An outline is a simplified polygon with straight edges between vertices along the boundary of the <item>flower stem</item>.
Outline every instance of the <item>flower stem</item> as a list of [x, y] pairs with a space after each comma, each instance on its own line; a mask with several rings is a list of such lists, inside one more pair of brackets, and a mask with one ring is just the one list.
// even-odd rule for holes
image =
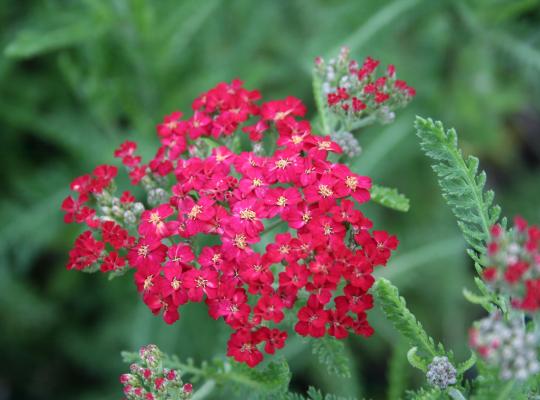
[[194, 400], [201, 400], [207, 397], [214, 389], [217, 383], [213, 380], [208, 380], [196, 391], [193, 394], [191, 399]]
[[375, 122], [377, 120], [376, 119], [375, 115], [371, 115], [357, 121], [351, 125], [351, 131], [357, 130], [361, 128], [369, 125]]
[[322, 82], [315, 69], [313, 69], [312, 79], [313, 81], [313, 93], [315, 101], [316, 106], [320, 120], [323, 135], [330, 135], [331, 131], [327, 117], [327, 114], [325, 104], [325, 99], [322, 90]]

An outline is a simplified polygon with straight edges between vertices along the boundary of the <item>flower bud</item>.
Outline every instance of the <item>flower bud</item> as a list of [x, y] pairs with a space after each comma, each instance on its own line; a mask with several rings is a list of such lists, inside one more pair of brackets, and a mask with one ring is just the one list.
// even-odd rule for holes
[[456, 379], [457, 372], [453, 365], [449, 361], [447, 357], [443, 356], [444, 357], [434, 357], [432, 361], [429, 365], [426, 377], [430, 385], [443, 389], [447, 388], [448, 386], [456, 384], [457, 380]]

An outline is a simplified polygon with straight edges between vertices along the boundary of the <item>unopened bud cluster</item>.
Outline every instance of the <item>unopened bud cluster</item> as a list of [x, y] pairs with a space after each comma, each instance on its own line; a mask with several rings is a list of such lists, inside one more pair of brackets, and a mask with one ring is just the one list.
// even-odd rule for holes
[[321, 82], [321, 90], [326, 97], [329, 108], [348, 126], [354, 126], [354, 121], [371, 116], [383, 123], [393, 122], [395, 115], [393, 111], [408, 104], [415, 94], [415, 90], [402, 80], [396, 79], [396, 71], [393, 65], [388, 66], [384, 75], [377, 76], [376, 71], [380, 61], [367, 57], [361, 66], [356, 60], [350, 60], [349, 49], [344, 47], [337, 58], [333, 58], [327, 61], [319, 57], [315, 60], [315, 71]]
[[120, 197], [121, 198], [114, 196], [114, 185], [112, 185], [100, 193], [95, 195], [96, 200], [98, 204], [101, 214], [99, 217], [101, 221], [114, 221], [124, 226], [129, 225], [135, 225], [138, 221], [142, 213], [145, 209], [143, 203], [134, 201], [134, 198], [127, 192]]
[[500, 312], [494, 312], [487, 317], [477, 322], [470, 332], [470, 344], [489, 364], [500, 367], [500, 377], [505, 380], [514, 379], [525, 380], [530, 376], [540, 372], [540, 364], [537, 359], [535, 334], [526, 330], [523, 320], [520, 318], [514, 318], [509, 321], [505, 320]]
[[339, 131], [331, 134], [331, 139], [339, 145], [345, 155], [351, 158], [356, 156], [361, 153], [361, 148], [357, 140], [351, 132], [345, 131]]
[[447, 388], [448, 386], [456, 384], [457, 380], [456, 378], [457, 372], [454, 366], [450, 362], [447, 357], [443, 356], [440, 357], [436, 356], [429, 365], [426, 375], [427, 380], [430, 385], [443, 389]]
[[162, 363], [163, 356], [160, 350], [154, 345], [148, 345], [140, 349], [141, 363], [135, 363], [130, 365], [130, 373], [121, 375], [120, 380], [124, 387], [123, 391], [128, 400], [175, 400], [190, 399], [192, 390], [192, 384], [183, 384], [180, 372], [172, 369], [163, 368]]
[[488, 244], [488, 257], [489, 267], [484, 270], [484, 279], [493, 287], [510, 297], [512, 306], [532, 313], [540, 309], [540, 227], [532, 225], [530, 227], [524, 219], [517, 217], [514, 222], [514, 228], [506, 232], [499, 224], [491, 228], [491, 238]]

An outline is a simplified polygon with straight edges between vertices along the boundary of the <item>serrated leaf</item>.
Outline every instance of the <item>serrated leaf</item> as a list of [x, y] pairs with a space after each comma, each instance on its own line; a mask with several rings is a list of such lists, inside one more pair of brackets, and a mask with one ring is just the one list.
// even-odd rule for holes
[[436, 346], [434, 341], [426, 332], [421, 324], [409, 310], [406, 305], [404, 298], [400, 296], [397, 288], [384, 278], [379, 278], [374, 285], [374, 293], [386, 316], [393, 324], [396, 329], [408, 340], [411, 345], [417, 347], [427, 356], [431, 358], [438, 355], [445, 355], [446, 353], [442, 345]]
[[372, 200], [377, 203], [397, 211], [405, 212], [409, 211], [410, 205], [409, 199], [402, 194], [398, 192], [396, 188], [390, 188], [377, 185], [373, 185], [370, 192]]
[[410, 365], [424, 372], [428, 371], [427, 370], [427, 365], [428, 365], [426, 361], [419, 357], [417, 355], [418, 348], [416, 347], [412, 347], [407, 353], [407, 359]]
[[471, 356], [465, 361], [459, 364], [456, 368], [458, 373], [461, 374], [465, 373], [468, 370], [474, 366], [477, 360], [476, 354], [473, 352], [471, 352]]
[[346, 353], [346, 349], [343, 342], [330, 337], [325, 337], [321, 338], [315, 339], [312, 342], [312, 352], [318, 359], [321, 364], [325, 365], [329, 373], [342, 377], [347, 378], [351, 376], [350, 362]]
[[[485, 244], [489, 237], [489, 231], [492, 225], [497, 222], [501, 208], [494, 204], [494, 191], [484, 191], [486, 175], [484, 171], [478, 172], [479, 162], [476, 157], [470, 156], [466, 160], [458, 146], [456, 131], [452, 129], [446, 131], [440, 121], [435, 122], [430, 119], [425, 119], [417, 116], [415, 125], [422, 149], [428, 157], [434, 161], [433, 168], [437, 175], [443, 196], [457, 219], [465, 239], [475, 252], [479, 254], [485, 254]], [[473, 256], [474, 261], [482, 264], [481, 257]]]

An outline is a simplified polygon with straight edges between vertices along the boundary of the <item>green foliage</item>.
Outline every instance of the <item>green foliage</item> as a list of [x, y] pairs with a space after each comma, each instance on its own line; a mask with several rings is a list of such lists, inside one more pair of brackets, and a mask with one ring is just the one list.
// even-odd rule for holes
[[77, 45], [93, 39], [104, 33], [110, 26], [111, 22], [96, 13], [91, 13], [87, 10], [79, 9], [68, 12], [55, 13], [52, 15], [46, 15], [19, 31], [14, 39], [5, 49], [5, 55], [11, 58], [21, 59], [33, 57], [64, 48]]
[[474, 250], [481, 254], [485, 253], [485, 244], [489, 237], [489, 231], [491, 226], [498, 222], [501, 210], [498, 205], [493, 204], [494, 194], [492, 190], [485, 191], [486, 175], [484, 171], [478, 172], [479, 161], [476, 157], [470, 156], [465, 159], [458, 145], [457, 135], [454, 129], [445, 131], [442, 123], [417, 117], [415, 123], [422, 149], [434, 162], [432, 166], [439, 179], [439, 184], [444, 197], [452, 210], [467, 242]]
[[498, 375], [498, 371], [491, 369], [481, 369], [481, 374], [474, 382], [474, 394], [469, 398], [472, 400], [504, 400], [508, 399], [517, 400], [525, 400], [529, 398], [520, 389], [520, 385], [513, 380], [507, 381], [500, 379]]
[[[164, 355], [163, 362], [164, 367], [177, 369], [188, 376], [185, 380], [195, 382], [201, 381], [205, 382], [209, 381], [213, 381], [220, 386], [220, 388], [239, 393], [249, 393], [251, 399], [257, 396], [263, 398], [278, 393], [285, 393], [289, 385], [291, 375], [288, 364], [284, 358], [271, 362], [263, 368], [251, 368], [244, 364], [220, 359], [215, 359], [209, 363], [205, 362], [198, 366], [190, 359], [186, 362], [182, 362], [175, 356]], [[140, 356], [136, 353], [123, 352], [122, 357], [124, 361], [129, 363], [138, 360]]]
[[442, 400], [447, 398], [440, 390], [435, 388], [427, 389], [422, 388], [415, 392], [408, 391], [406, 398], [408, 400]]
[[[306, 101], [310, 115], [314, 116], [309, 72], [315, 55], [334, 56], [341, 45], [349, 45], [356, 59], [371, 55], [385, 64], [395, 63], [399, 76], [417, 89], [418, 96], [393, 125], [367, 127], [358, 134], [364, 153], [352, 162], [351, 169], [404, 192], [414, 205], [406, 215], [368, 204], [366, 214], [402, 241], [388, 267], [377, 271], [399, 285], [401, 291], [415, 289], [407, 304], [450, 348], [465, 351], [466, 331], [459, 328], [477, 316], [478, 308], [459, 304], [460, 289], [469, 283], [462, 243], [449, 228], [455, 221], [444, 211], [411, 129], [411, 114], [433, 115], [456, 124], [463, 148], [485, 160], [494, 185], [505, 185], [498, 195], [509, 214], [521, 213], [530, 220], [540, 219], [538, 181], [537, 107], [540, 97], [537, 62], [539, 17], [537, 1], [444, 1], [316, 0], [260, 1], [255, 8], [252, 0], [223, 1], [175, 0], [146, 1], [138, 0], [29, 0], [0, 2], [0, 40], [4, 57], [0, 57], [0, 175], [2, 198], [0, 202], [0, 312], [3, 383], [13, 398], [107, 400], [119, 399], [118, 375], [126, 369], [117, 359], [117, 348], [136, 348], [151, 341], [172, 352], [204, 361], [222, 353], [229, 333], [217, 329], [201, 306], [183, 308], [180, 322], [168, 327], [142, 304], [129, 276], [111, 281], [65, 271], [66, 253], [79, 230], [63, 224], [59, 206], [73, 177], [89, 172], [98, 163], [111, 162], [112, 148], [125, 139], [137, 140], [146, 161], [157, 142], [154, 127], [165, 114], [178, 109], [188, 114], [193, 97], [219, 82], [239, 77], [270, 100], [292, 95]], [[357, 371], [384, 371], [389, 351], [379, 340], [392, 334], [375, 312], [369, 317], [377, 332], [370, 340], [348, 341]], [[341, 383], [318, 384], [326, 371], [323, 365], [309, 366], [305, 351], [285, 355], [291, 366], [295, 388], [314, 382], [326, 391], [337, 392]], [[387, 376], [377, 373], [364, 380], [366, 398], [383, 398]], [[457, 6], [468, 5], [472, 26]], [[512, 40], [498, 41], [501, 33]]]
[[323, 394], [320, 390], [314, 389], [316, 388], [310, 386], [307, 392], [307, 397], [297, 393], [290, 393], [290, 392], [275, 398], [272, 400], [354, 400], [354, 398], [347, 398], [330, 394]]
[[405, 212], [409, 211], [410, 204], [409, 203], [409, 199], [402, 194], [398, 192], [396, 188], [389, 188], [377, 185], [373, 185], [371, 189], [371, 199], [375, 202], [379, 204], [394, 210], [398, 211]]
[[325, 336], [325, 337], [312, 340], [312, 352], [318, 359], [320, 363], [326, 367], [329, 373], [345, 378], [351, 378], [351, 370], [349, 356], [346, 346], [343, 341], [340, 341], [334, 338]]
[[400, 399], [405, 391], [408, 379], [407, 356], [406, 358], [407, 348], [406, 343], [401, 339], [394, 347], [392, 351], [392, 355], [389, 362], [388, 369], [388, 381], [387, 400], [393, 400]]
[[397, 288], [386, 279], [381, 278], [376, 281], [374, 288], [374, 293], [378, 303], [382, 308], [386, 316], [392, 323], [397, 331], [407, 339], [411, 346], [417, 347], [430, 359], [438, 355], [445, 355], [446, 353], [441, 344], [435, 345], [434, 341], [426, 332], [421, 324], [412, 313], [408, 309], [404, 298], [400, 296]]

